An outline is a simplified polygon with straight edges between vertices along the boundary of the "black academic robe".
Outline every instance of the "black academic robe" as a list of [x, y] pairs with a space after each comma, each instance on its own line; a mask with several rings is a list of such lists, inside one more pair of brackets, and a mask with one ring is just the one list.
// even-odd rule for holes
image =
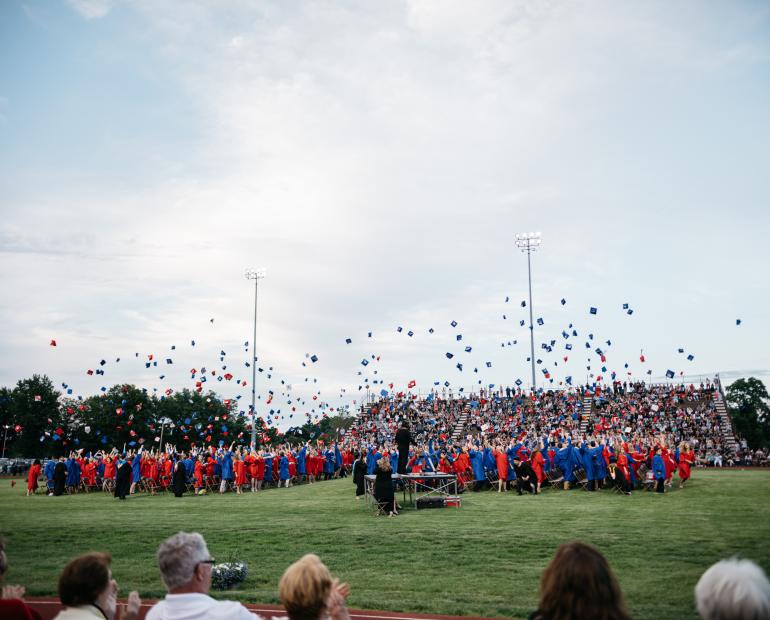
[[176, 497], [182, 497], [186, 489], [186, 480], [187, 476], [185, 467], [183, 462], [180, 460], [176, 462], [172, 479], [172, 487]]
[[366, 463], [362, 461], [358, 460], [354, 462], [353, 469], [353, 481], [356, 486], [356, 496], [364, 495], [365, 491], [365, 487]]
[[397, 445], [399, 454], [397, 470], [397, 473], [401, 474], [405, 474], [409, 456], [409, 449], [411, 441], [411, 435], [409, 429], [402, 427], [396, 432], [395, 441]]
[[393, 504], [394, 499], [394, 492], [392, 480], [392, 472], [390, 469], [384, 470], [378, 467], [376, 471], [376, 476], [374, 490], [375, 497], [379, 503]]
[[[532, 492], [536, 492], [536, 486], [537, 480], [535, 472], [529, 463], [522, 462], [517, 466], [514, 465], [514, 469], [516, 474], [516, 479], [517, 489], [520, 494], [523, 491]], [[527, 481], [523, 479], [527, 477]]]
[[58, 461], [55, 466], [53, 475], [54, 487], [53, 491], [55, 496], [60, 496], [65, 492], [65, 488], [67, 475], [67, 469], [65, 463]]
[[130, 492], [132, 473], [132, 467], [128, 462], [124, 462], [117, 470], [116, 480], [114, 493], [114, 497], [124, 500]]

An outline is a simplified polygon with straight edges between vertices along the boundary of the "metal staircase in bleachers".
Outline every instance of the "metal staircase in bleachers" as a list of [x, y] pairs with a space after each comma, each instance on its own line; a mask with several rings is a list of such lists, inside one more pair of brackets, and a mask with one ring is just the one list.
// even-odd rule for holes
[[733, 430], [732, 423], [723, 395], [718, 391], [714, 393], [716, 411], [719, 418], [720, 430], [724, 440], [724, 444], [730, 453], [735, 453], [738, 448], [738, 444], [735, 438]]

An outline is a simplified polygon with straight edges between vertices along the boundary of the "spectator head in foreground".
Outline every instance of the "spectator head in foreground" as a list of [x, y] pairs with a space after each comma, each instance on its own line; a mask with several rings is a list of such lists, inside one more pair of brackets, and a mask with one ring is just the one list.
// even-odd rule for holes
[[757, 620], [770, 618], [770, 582], [761, 568], [752, 561], [733, 558], [717, 562], [704, 572], [695, 587], [695, 599], [698, 612], [703, 620]]
[[610, 620], [630, 620], [619, 584], [603, 555], [593, 546], [577, 541], [573, 541], [560, 546], [541, 577], [539, 609], [529, 617], [534, 620], [571, 620], [575, 619]]
[[[118, 586], [111, 573], [111, 556], [106, 553], [91, 552], [74, 558], [65, 567], [60, 576], [58, 586], [59, 599], [66, 608], [57, 615], [55, 620], [72, 620], [99, 617], [111, 620], [116, 616]], [[127, 607], [121, 615], [124, 620], [136, 618], [141, 602], [136, 592], [130, 592]]]
[[199, 533], [180, 532], [165, 540], [160, 546], [156, 555], [162, 580], [168, 591], [165, 599], [158, 601], [147, 614], [146, 620], [160, 620], [168, 618], [184, 618], [188, 620], [218, 619], [247, 620], [255, 620], [260, 618], [236, 601], [219, 601], [208, 596], [211, 583], [214, 560], [210, 555], [205, 541]]
[[319, 620], [328, 616], [333, 620], [350, 620], [345, 601], [349, 593], [348, 584], [340, 584], [337, 579], [334, 579], [328, 569], [315, 554], [307, 554], [286, 569], [279, 583], [279, 596], [290, 620]]

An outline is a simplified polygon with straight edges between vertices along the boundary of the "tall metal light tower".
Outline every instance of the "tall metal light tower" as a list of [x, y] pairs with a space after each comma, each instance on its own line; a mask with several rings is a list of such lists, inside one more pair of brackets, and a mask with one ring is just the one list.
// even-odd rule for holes
[[541, 232], [531, 232], [529, 233], [516, 234], [516, 245], [522, 252], [526, 252], [527, 256], [529, 289], [529, 305], [530, 325], [529, 323], [531, 347], [532, 390], [536, 390], [536, 376], [535, 367], [534, 344], [533, 310], [532, 297], [531, 260], [531, 253], [537, 250], [541, 243]]
[[254, 280], [255, 287], [254, 315], [252, 349], [252, 358], [251, 362], [252, 370], [252, 380], [251, 389], [252, 393], [251, 410], [251, 423], [252, 427], [251, 440], [251, 446], [255, 448], [256, 442], [256, 432], [255, 385], [256, 361], [256, 348], [257, 311], [258, 289], [258, 283], [260, 279], [264, 279], [266, 275], [266, 268], [261, 268], [257, 269], [248, 269], [244, 272], [247, 280]]

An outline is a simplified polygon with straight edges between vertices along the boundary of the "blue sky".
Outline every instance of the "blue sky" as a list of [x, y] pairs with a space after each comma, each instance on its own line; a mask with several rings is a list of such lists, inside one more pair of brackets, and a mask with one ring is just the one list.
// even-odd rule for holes
[[[527, 284], [525, 259], [513, 245], [516, 232], [542, 231], [544, 244], [533, 260], [537, 356], [556, 382], [627, 373], [752, 374], [767, 377], [770, 360], [767, 348], [770, 174], [770, 10], [766, 3], [504, 2], [174, 2], [75, 0], [3, 2], [0, 11], [0, 384], [43, 371], [83, 395], [124, 380], [160, 390], [191, 385], [186, 369], [227, 365], [249, 381], [243, 342], [251, 339], [252, 288], [242, 275], [245, 267], [268, 267], [260, 290], [259, 363], [276, 371], [257, 380], [260, 396], [273, 389], [336, 403], [359, 399], [366, 379], [429, 390], [437, 380], [458, 387], [528, 380], [528, 331], [519, 326]], [[174, 367], [146, 369], [142, 356], [166, 358], [172, 344]], [[561, 333], [571, 322], [579, 333], [569, 353]], [[589, 333], [608, 350], [603, 374]], [[223, 396], [250, 393], [218, 381]], [[104, 378], [85, 373], [106, 359]], [[302, 367], [306, 354], [318, 354], [319, 362]], [[365, 367], [360, 362], [373, 354], [381, 359]], [[556, 338], [551, 355], [539, 348]]]

